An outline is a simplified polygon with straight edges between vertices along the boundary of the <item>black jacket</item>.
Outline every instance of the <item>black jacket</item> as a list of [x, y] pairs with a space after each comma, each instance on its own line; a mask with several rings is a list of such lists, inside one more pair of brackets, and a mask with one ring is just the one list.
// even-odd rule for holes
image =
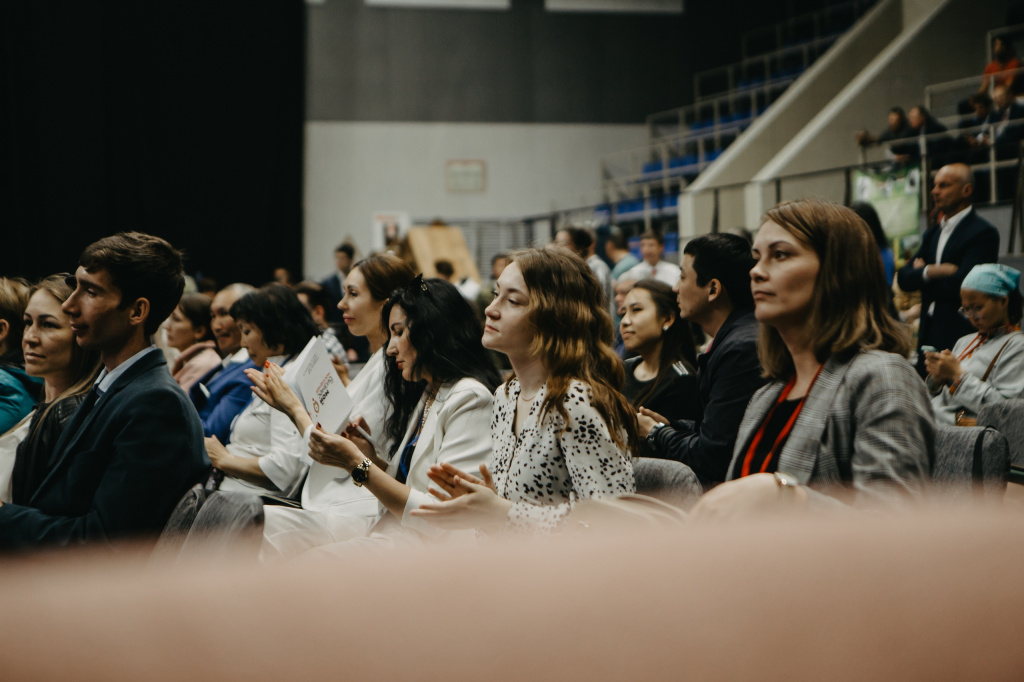
[[[941, 228], [936, 224], [924, 234], [920, 248], [913, 258], [898, 271], [897, 279], [901, 290], [922, 292], [922, 309], [918, 339], [918, 345], [931, 345], [939, 350], [950, 349], [960, 337], [975, 331], [969, 322], [958, 313], [961, 303], [960, 290], [963, 280], [976, 264], [997, 262], [1000, 238], [997, 229], [973, 209], [954, 229], [943, 250], [942, 262], [956, 264], [959, 268], [953, 276], [924, 282], [922, 268], [913, 268], [913, 259], [922, 258], [926, 264], [934, 264]], [[934, 315], [927, 315], [933, 301], [935, 305]]]
[[152, 350], [129, 367], [88, 410], [88, 399], [69, 420], [53, 451], [53, 466], [26, 504], [3, 504], [0, 508], [0, 550], [37, 546], [106, 543], [119, 538], [159, 533], [181, 496], [206, 474], [202, 425], [193, 405], [171, 376], [161, 352]]
[[655, 431], [654, 439], [657, 451], [652, 456], [679, 461], [690, 466], [698, 476], [705, 488], [725, 480], [739, 426], [750, 398], [765, 382], [757, 355], [758, 324], [752, 310], [734, 310], [717, 332], [710, 351], [698, 357], [698, 372], [700, 396], [704, 407], [704, 416], [701, 422], [679, 421]]

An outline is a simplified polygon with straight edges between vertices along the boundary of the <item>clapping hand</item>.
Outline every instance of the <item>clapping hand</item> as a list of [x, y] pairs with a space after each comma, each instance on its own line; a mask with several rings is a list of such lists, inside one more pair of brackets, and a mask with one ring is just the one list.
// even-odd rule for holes
[[491, 474], [485, 465], [480, 465], [481, 478], [469, 475], [446, 463], [431, 466], [427, 476], [443, 490], [430, 488], [429, 492], [440, 501], [424, 504], [410, 514], [427, 520], [447, 530], [479, 528], [497, 530], [505, 525], [511, 503], [497, 494]]
[[265, 371], [261, 372], [256, 369], [246, 369], [245, 373], [252, 383], [252, 391], [262, 400], [274, 408], [291, 416], [300, 410], [306, 411], [297, 395], [284, 379], [284, 373], [280, 366], [268, 362], [265, 366]]

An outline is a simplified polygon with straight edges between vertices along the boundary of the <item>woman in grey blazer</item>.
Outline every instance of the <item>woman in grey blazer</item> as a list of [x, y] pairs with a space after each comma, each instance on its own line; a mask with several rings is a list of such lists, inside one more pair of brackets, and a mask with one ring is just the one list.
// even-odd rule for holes
[[838, 500], [859, 505], [891, 506], [920, 496], [934, 457], [934, 423], [926, 388], [905, 358], [910, 349], [910, 337], [887, 312], [880, 257], [866, 225], [851, 210], [831, 203], [807, 200], [783, 203], [768, 212], [752, 247], [757, 263], [751, 272], [756, 317], [761, 324], [758, 354], [770, 383], [752, 397], [741, 424], [727, 482], [708, 493], [695, 510], [697, 516], [731, 516], [746, 511]]

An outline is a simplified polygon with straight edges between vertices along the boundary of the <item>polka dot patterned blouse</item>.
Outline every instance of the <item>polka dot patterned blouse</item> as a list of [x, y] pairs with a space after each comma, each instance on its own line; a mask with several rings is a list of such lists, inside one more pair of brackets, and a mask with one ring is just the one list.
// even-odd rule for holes
[[508, 519], [508, 529], [547, 532], [556, 529], [569, 513], [577, 500], [636, 492], [630, 454], [621, 450], [611, 438], [605, 421], [591, 403], [591, 389], [585, 382], [572, 381], [563, 404], [569, 416], [568, 428], [561, 433], [564, 420], [555, 410], [549, 410], [542, 423], [538, 418], [547, 387], [542, 387], [533, 400], [523, 427], [517, 437], [514, 426], [517, 400], [521, 389], [518, 379], [512, 379], [506, 396], [505, 385], [499, 386], [494, 396], [491, 426], [493, 449], [489, 465], [498, 494], [513, 503]]

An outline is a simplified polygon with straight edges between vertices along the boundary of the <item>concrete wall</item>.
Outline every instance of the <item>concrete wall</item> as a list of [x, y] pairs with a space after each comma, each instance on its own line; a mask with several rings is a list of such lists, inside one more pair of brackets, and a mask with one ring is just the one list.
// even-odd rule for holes
[[[644, 125], [497, 124], [312, 122], [307, 124], [305, 196], [305, 271], [309, 276], [329, 272], [333, 264], [331, 249], [344, 238], [351, 237], [365, 254], [371, 247], [372, 213], [383, 210], [402, 210], [416, 217], [440, 216], [451, 222], [463, 218], [517, 217], [600, 202], [600, 157], [612, 151], [641, 145], [647, 132]], [[468, 194], [447, 193], [444, 174], [446, 161], [456, 159], [479, 159], [486, 162], [487, 183], [485, 192]]]

